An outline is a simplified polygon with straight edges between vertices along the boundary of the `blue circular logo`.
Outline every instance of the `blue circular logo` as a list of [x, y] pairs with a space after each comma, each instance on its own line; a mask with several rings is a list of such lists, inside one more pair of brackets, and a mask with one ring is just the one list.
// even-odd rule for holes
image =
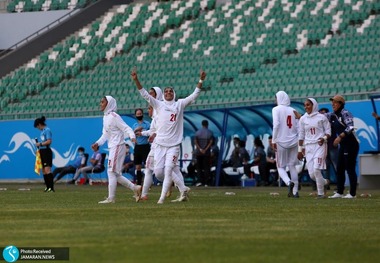
[[19, 251], [17, 247], [15, 246], [8, 246], [4, 248], [3, 253], [3, 257], [6, 262], [16, 262], [18, 260], [19, 256]]

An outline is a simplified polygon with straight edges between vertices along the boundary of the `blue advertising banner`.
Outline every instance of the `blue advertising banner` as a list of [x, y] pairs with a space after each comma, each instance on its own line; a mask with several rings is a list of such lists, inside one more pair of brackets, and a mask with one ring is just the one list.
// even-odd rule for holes
[[[253, 150], [253, 141], [256, 136], [261, 137], [265, 147], [267, 147], [267, 139], [272, 131], [271, 111], [274, 105], [257, 105], [250, 107], [196, 111], [189, 111], [185, 113], [184, 136], [181, 148], [181, 166], [186, 168], [192, 157], [192, 152], [194, 147], [193, 138], [194, 134], [201, 126], [202, 120], [207, 119], [209, 123], [209, 128], [216, 137], [222, 160], [229, 158], [233, 147], [233, 137], [237, 136], [246, 141], [246, 147], [250, 154]], [[33, 127], [34, 120], [20, 120], [18, 121], [8, 121], [0, 122], [1, 135], [0, 140], [0, 180], [7, 181], [24, 181], [43, 180], [34, 171], [35, 155], [36, 149], [34, 140], [40, 136], [40, 131]], [[53, 132], [53, 142], [51, 147], [54, 155], [52, 168], [64, 166], [73, 161], [80, 146], [84, 147], [87, 153], [92, 154], [91, 144], [101, 136], [102, 128], [102, 117], [94, 117], [90, 118], [47, 119], [46, 123]], [[360, 141], [360, 153], [377, 150], [378, 140], [376, 130], [376, 121], [371, 115], [373, 109], [370, 101], [363, 101], [359, 102], [348, 102], [345, 108], [353, 113], [356, 131]], [[134, 116], [122, 116], [126, 123], [131, 126], [136, 121]], [[293, 106], [303, 114], [303, 105], [299, 103]], [[99, 150], [108, 154], [107, 143]], [[326, 107], [331, 111], [331, 104], [321, 104], [319, 108]]]
[[[9, 121], [0, 123], [1, 132], [0, 145], [0, 180], [32, 180], [41, 179], [42, 176], [38, 176], [34, 171], [35, 155], [36, 151], [35, 142], [35, 138], [39, 139], [40, 131], [33, 127], [34, 120], [21, 120], [19, 121]], [[46, 124], [52, 130], [53, 138], [51, 148], [53, 152], [53, 168], [65, 166], [75, 159], [79, 147], [84, 147], [86, 152], [91, 155], [92, 151], [90, 146], [94, 142], [101, 136], [102, 130], [102, 117], [96, 117], [92, 118], [49, 119], [47, 119]], [[126, 123], [131, 126], [135, 122], [135, 118], [122, 116]], [[99, 151], [107, 153], [107, 143]]]

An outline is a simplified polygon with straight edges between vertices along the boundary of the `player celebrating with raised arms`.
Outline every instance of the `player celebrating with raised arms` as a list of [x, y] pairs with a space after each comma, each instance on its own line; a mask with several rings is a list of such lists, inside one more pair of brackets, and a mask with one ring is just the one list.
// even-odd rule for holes
[[116, 100], [111, 96], [106, 96], [101, 99], [100, 108], [104, 113], [103, 122], [103, 129], [102, 136], [92, 145], [92, 149], [95, 150], [97, 146], [101, 146], [108, 140], [109, 155], [107, 172], [109, 181], [108, 188], [108, 196], [105, 200], [98, 202], [101, 204], [114, 203], [115, 199], [117, 184], [118, 183], [132, 190], [137, 202], [140, 200], [141, 192], [141, 186], [135, 185], [123, 176], [121, 172], [126, 151], [124, 138], [129, 137], [134, 144], [136, 140], [134, 132], [123, 120], [116, 112], [117, 108]]
[[326, 169], [327, 141], [331, 135], [331, 126], [326, 116], [318, 112], [318, 104], [316, 100], [312, 98], [308, 98], [304, 103], [304, 107], [306, 112], [300, 119], [299, 124], [299, 139], [298, 158], [301, 159], [305, 156], [307, 162], [307, 166], [310, 178], [316, 182], [318, 194], [318, 198], [325, 198], [324, 186], [329, 184], [329, 181], [323, 178], [321, 170]]
[[[149, 136], [149, 141], [152, 145], [146, 161], [144, 181], [142, 190], [141, 199], [145, 201], [148, 200], [148, 193], [150, 188], [153, 183], [154, 163], [154, 154], [156, 146], [154, 139], [156, 136], [156, 126], [157, 116], [156, 112], [150, 104], [148, 108], [148, 113], [152, 120], [150, 127], [150, 130], [144, 131], [135, 131], [136, 136]], [[162, 90], [158, 87], [154, 87], [149, 90], [149, 94], [155, 98], [161, 101], [163, 100], [162, 95]], [[177, 171], [178, 175], [174, 175], [180, 178], [184, 178], [180, 170], [173, 169], [173, 173]], [[164, 178], [164, 174], [155, 177], [159, 180], [163, 182]], [[166, 197], [171, 196], [171, 186], [167, 192]], [[174, 202], [179, 201], [179, 199], [171, 201]], [[181, 200], [184, 201], [186, 200]]]
[[156, 99], [150, 95], [142, 86], [138, 78], [136, 70], [132, 70], [131, 76], [135, 83], [137, 88], [142, 96], [154, 109], [157, 113], [156, 134], [155, 143], [157, 144], [154, 155], [155, 161], [155, 166], [154, 170], [157, 177], [164, 175], [164, 180], [160, 200], [159, 198], [158, 204], [163, 204], [167, 193], [173, 181], [179, 189], [181, 194], [178, 201], [186, 201], [188, 198], [188, 192], [190, 189], [184, 185], [183, 178], [179, 178], [180, 171], [178, 165], [178, 159], [180, 151], [180, 145], [183, 139], [184, 111], [185, 107], [189, 105], [196, 100], [200, 93], [204, 79], [206, 78], [206, 73], [202, 70], [200, 74], [200, 79], [193, 93], [184, 99], [175, 100], [175, 93], [173, 87], [166, 87], [164, 90], [164, 100], [162, 101]]

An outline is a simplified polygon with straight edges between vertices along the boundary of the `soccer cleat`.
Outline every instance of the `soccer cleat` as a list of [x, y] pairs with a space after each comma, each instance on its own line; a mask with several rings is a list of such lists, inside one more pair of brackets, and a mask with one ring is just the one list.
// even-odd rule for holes
[[332, 196], [327, 197], [331, 199], [342, 198], [343, 196], [343, 194], [336, 193]]
[[140, 200], [145, 201], [149, 200], [148, 199], [148, 196], [141, 196]]
[[45, 191], [48, 192], [55, 192], [55, 190], [51, 188], [49, 188]]
[[164, 204], [164, 199], [159, 199], [157, 203], [158, 204]]
[[142, 189], [141, 185], [136, 185], [134, 189], [134, 195], [136, 202], [140, 202], [139, 201], [141, 197], [141, 193]]
[[196, 182], [196, 187], [202, 186], [202, 183], [198, 182], [197, 184]]
[[298, 192], [292, 197], [296, 198], [299, 198], [299, 193]]
[[49, 188], [46, 187], [44, 190], [44, 192], [47, 192]]
[[178, 201], [181, 202], [187, 201], [189, 200], [189, 196], [188, 195], [190, 191], [190, 188], [188, 187], [186, 187], [186, 190], [182, 192], [181, 193], [181, 194]]
[[99, 203], [97, 204], [104, 204], [115, 203], [115, 200], [113, 200], [106, 198], [105, 200], [97, 202]]
[[356, 196], [352, 196], [351, 194], [348, 194], [344, 196], [341, 198], [348, 199], [352, 199], [356, 198]]
[[288, 186], [288, 197], [293, 197], [293, 189], [295, 184], [292, 182], [290, 182]]
[[324, 199], [327, 197], [324, 195], [317, 195], [316, 199]]

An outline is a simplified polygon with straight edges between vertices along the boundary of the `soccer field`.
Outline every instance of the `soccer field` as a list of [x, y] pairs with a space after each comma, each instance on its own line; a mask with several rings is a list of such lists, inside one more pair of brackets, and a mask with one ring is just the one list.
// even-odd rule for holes
[[[366, 191], [359, 190], [357, 199], [316, 199], [311, 195], [311, 187], [302, 187], [299, 199], [287, 197], [286, 187], [222, 188], [192, 188], [189, 202], [177, 203], [169, 202], [176, 197], [176, 192], [162, 205], [156, 205], [161, 187], [153, 187], [148, 201], [135, 203], [131, 191], [119, 186], [117, 190], [117, 200], [115, 204], [98, 204], [107, 194], [107, 186], [96, 186], [56, 185], [56, 193], [43, 193], [43, 185], [35, 184], [22, 185], [18, 184], [3, 185], [0, 193], [1, 203], [0, 232], [2, 247], [13, 245], [17, 247], [69, 247], [70, 255], [70, 262], [197, 262], [319, 262], [377, 262], [380, 255], [380, 190]], [[371, 197], [359, 197], [359, 194], [371, 193]], [[31, 190], [17, 190], [24, 187]]]

